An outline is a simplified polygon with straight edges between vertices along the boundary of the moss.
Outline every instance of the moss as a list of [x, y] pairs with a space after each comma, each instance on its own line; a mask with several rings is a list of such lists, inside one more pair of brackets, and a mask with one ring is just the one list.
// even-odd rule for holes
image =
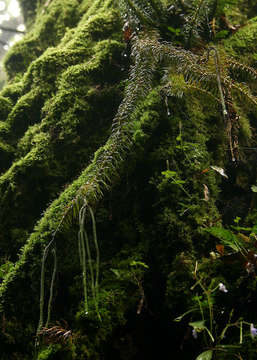
[[[85, 15], [81, 21], [75, 35], [65, 46], [61, 45], [56, 48], [50, 48], [40, 57], [32, 63], [24, 77], [22, 90], [23, 96], [15, 103], [2, 127], [2, 141], [11, 149], [19, 138], [16, 154], [16, 159], [12, 167], [1, 177], [2, 201], [2, 209], [7, 204], [13, 204], [26, 214], [31, 205], [34, 209], [34, 217], [28, 216], [21, 228], [33, 222], [49, 199], [57, 193], [59, 186], [64, 184], [83, 168], [83, 164], [87, 162], [92, 153], [106, 137], [110, 116], [118, 104], [120, 91], [115, 85], [121, 76], [120, 69], [115, 67], [115, 61], [119, 59], [124, 46], [116, 40], [109, 39], [105, 40], [117, 27], [120, 22], [116, 12], [107, 12], [103, 11], [96, 16], [89, 18]], [[43, 201], [42, 206], [38, 207], [39, 202], [32, 197], [29, 203], [23, 201], [28, 195], [29, 188], [22, 186], [23, 179], [28, 176], [31, 180], [27, 183], [39, 182], [45, 177], [45, 185], [36, 187], [35, 196]], [[101, 107], [104, 99], [104, 110], [95, 113], [98, 122], [102, 127], [102, 132], [97, 134], [97, 124], [93, 119], [92, 113], [95, 107]], [[11, 238], [10, 231], [14, 220], [8, 219], [2, 224]], [[102, 82], [103, 69], [110, 75]], [[8, 156], [3, 168], [7, 167], [11, 160]], [[9, 97], [8, 89], [4, 89], [3, 96]], [[73, 152], [72, 157], [66, 155], [66, 149]], [[89, 38], [89, 42], [85, 43], [85, 38]], [[76, 43], [76, 51], [72, 49]], [[10, 90], [18, 88], [14, 85]], [[2, 211], [0, 216], [5, 216]], [[17, 240], [13, 239], [12, 244]]]
[[[210, 174], [208, 181], [205, 176], [197, 186], [190, 189], [195, 196], [192, 203], [194, 207], [190, 209], [185, 225], [185, 218], [181, 220], [174, 210], [174, 202], [170, 203], [170, 194], [184, 198], [183, 192], [179, 191], [180, 195], [176, 195], [177, 188], [169, 189], [169, 184], [159, 184], [154, 190], [148, 183], [153, 176], [159, 178], [167, 159], [179, 162], [180, 171], [186, 173], [189, 178], [199, 173], [202, 167], [207, 167], [210, 160], [205, 148], [205, 142], [209, 140], [208, 132], [204, 123], [205, 118], [202, 114], [202, 108], [200, 104], [194, 110], [190, 106], [192, 99], [188, 98], [188, 111], [191, 115], [184, 118], [183, 129], [183, 146], [177, 138], [179, 126], [178, 120], [181, 115], [182, 107], [176, 109], [177, 116], [168, 118], [157, 90], [150, 94], [136, 111], [135, 121], [127, 125], [132, 133], [136, 151], [134, 155], [136, 160], [131, 162], [129, 169], [130, 177], [130, 184], [134, 184], [133, 173], [136, 165], [137, 182], [140, 176], [140, 187], [134, 194], [130, 194], [130, 199], [137, 199], [138, 204], [133, 201], [129, 207], [126, 199], [122, 200], [124, 204], [121, 208], [128, 209], [135, 207], [133, 211], [134, 224], [128, 223], [129, 216], [124, 213], [115, 215], [117, 232], [114, 242], [116, 255], [120, 237], [129, 244], [133, 244], [142, 237], [150, 237], [150, 247], [155, 246], [156, 255], [160, 256], [158, 262], [163, 272], [167, 272], [166, 265], [173, 256], [177, 248], [193, 249], [193, 240], [199, 237], [199, 231], [195, 229], [204, 225], [203, 212], [208, 211], [216, 217], [215, 208], [212, 202], [204, 207], [199, 205], [203, 190], [203, 181], [207, 182], [215, 197], [215, 178]], [[84, 170], [79, 178], [66, 189], [57, 200], [52, 203], [36, 227], [28, 242], [23, 249], [22, 255], [14, 268], [7, 276], [2, 286], [2, 300], [7, 299], [15, 288], [20, 276], [26, 269], [27, 274], [35, 273], [32, 268], [39, 268], [41, 244], [45, 244], [50, 240], [49, 236], [58, 226], [61, 221], [67, 205], [75, 198], [79, 189], [86, 188], [85, 184], [90, 183], [92, 175], [99, 158], [113, 147], [113, 143], [110, 141], [96, 152], [95, 157], [91, 165]], [[126, 294], [131, 291], [129, 285], [125, 293], [121, 292], [119, 283], [115, 293], [114, 279], [109, 277], [108, 270], [103, 274], [112, 282], [112, 290], [121, 301], [110, 308], [105, 300], [110, 297], [109, 290], [109, 283], [103, 281], [100, 293], [103, 298], [103, 304], [100, 300], [100, 309], [103, 313], [104, 321], [103, 325], [97, 334], [93, 331], [95, 342], [91, 347], [91, 354], [98, 352], [98, 340], [100, 345], [109, 339], [114, 329], [124, 321], [124, 315], [128, 308], [124, 305], [127, 303]], [[48, 102], [43, 112], [50, 113], [49, 121], [61, 115], [60, 108], [60, 99], [56, 97], [56, 103]], [[152, 207], [160, 196], [160, 201], [155, 209], [152, 226], [147, 230], [146, 218], [140, 214], [145, 214], [147, 206]], [[88, 320], [83, 320], [83, 312], [78, 314], [79, 327], [82, 334], [90, 327], [90, 321], [94, 321], [91, 328], [95, 328], [94, 312]], [[24, 172], [25, 158], [28, 163], [28, 170], [33, 156], [47, 155], [45, 151], [40, 155], [35, 152], [35, 146], [31, 152], [19, 163]], [[40, 135], [36, 126], [29, 129], [27, 141], [31, 142], [31, 134], [35, 134], [33, 139]], [[136, 307], [136, 299], [138, 299], [138, 289], [133, 285], [133, 304], [126, 304], [132, 307]], [[117, 210], [122, 205], [118, 190], [113, 206]], [[98, 98], [99, 90], [89, 88], [89, 98]], [[93, 192], [87, 192], [87, 199], [93, 206], [96, 200]], [[79, 72], [76, 67], [67, 73], [72, 80]], [[150, 200], [148, 205], [140, 201], [140, 193]], [[145, 160], [145, 152], [153, 147], [152, 153], [147, 162]], [[116, 260], [115, 268], [122, 272], [122, 262]], [[190, 140], [196, 131], [198, 143], [192, 144]], [[18, 163], [6, 177], [19, 170]], [[64, 226], [62, 237], [69, 239]], [[6, 311], [12, 311], [4, 300]], [[71, 125], [70, 121], [65, 126], [66, 132]], [[60, 81], [60, 86], [67, 86], [65, 81]], [[163, 134], [156, 144], [154, 139]], [[70, 96], [70, 92], [65, 92], [66, 99]], [[61, 109], [67, 112], [64, 102]], [[185, 149], [188, 153], [188, 157], [184, 157]], [[79, 342], [77, 348], [82, 349]], [[40, 141], [42, 147], [45, 141]], [[193, 186], [188, 180], [188, 186]], [[102, 49], [102, 42], [98, 45]], [[134, 230], [135, 223], [138, 229]], [[155, 272], [154, 266], [151, 273]], [[168, 134], [174, 134], [171, 138]], [[103, 252], [108, 254], [109, 250]], [[155, 226], [159, 231], [154, 230]], [[199, 248], [204, 246], [199, 244]], [[164, 256], [164, 246], [166, 252]]]
[[228, 39], [224, 41], [224, 47], [228, 53], [234, 56], [238, 56], [248, 64], [255, 67], [256, 62], [253, 55], [257, 52], [257, 46], [255, 41], [257, 34], [257, 18], [255, 17], [249, 21], [246, 25], [239, 29], [233, 36]]
[[[55, 229], [63, 216], [66, 206], [75, 196], [79, 188], [86, 183], [94, 165], [92, 163], [82, 174], [78, 180], [74, 181], [70, 187], [63, 193], [57, 201], [53, 202], [36, 228], [30, 239], [29, 243], [24, 247], [22, 256], [19, 262], [17, 262], [14, 271], [9, 273], [6, 278], [6, 283], [3, 284], [2, 289], [3, 292], [8, 289], [8, 293], [11, 288], [9, 281], [13, 282], [15, 278], [18, 279], [25, 266], [35, 266], [37, 262], [36, 257], [38, 257], [38, 264], [40, 264], [40, 254], [38, 254], [38, 247], [42, 242], [45, 243], [49, 240], [49, 236], [53, 229]], [[121, 304], [117, 308], [118, 313], [120, 313], [110, 329], [111, 322], [113, 322], [115, 317], [114, 306], [113, 310], [107, 309], [104, 311], [102, 308], [108, 304], [105, 299], [106, 297], [110, 300], [110, 294], [103, 289], [102, 295], [103, 297], [103, 302], [101, 306], [105, 323], [104, 327], [102, 327], [99, 333], [99, 341], [109, 337], [114, 325], [117, 326], [117, 320], [119, 324], [121, 322], [126, 308], [125, 303], [127, 303], [126, 297], [124, 297]], [[33, 258], [33, 264], [29, 265], [32, 253], [34, 253]], [[21, 169], [24, 171], [24, 163]], [[125, 306], [122, 312], [121, 307]], [[152, 98], [156, 101], [156, 96]], [[112, 316], [112, 320], [110, 320], [109, 316]], [[8, 282], [8, 288], [5, 287]], [[26, 161], [30, 161], [28, 157]], [[15, 168], [17, 168], [18, 164], [17, 163]], [[118, 297], [121, 300], [120, 294]], [[95, 339], [95, 332], [94, 337]]]
[[36, 114], [40, 113], [40, 109], [42, 106], [43, 100], [40, 96], [39, 88], [36, 88], [19, 98], [17, 102], [10, 113], [6, 121], [10, 127], [11, 136], [15, 138], [19, 137], [24, 133], [28, 126], [32, 125], [40, 120]]
[[76, 352], [75, 354], [74, 348], [71, 344], [67, 344], [67, 345], [63, 347], [59, 344], [53, 344], [46, 347], [38, 353], [37, 360], [59, 360], [57, 359], [69, 360], [76, 359]]
[[33, 21], [36, 14], [36, 10], [38, 3], [38, 1], [36, 0], [19, 0], [20, 5], [22, 10], [22, 12], [25, 22], [28, 27], [29, 24], [30, 26]]
[[7, 116], [11, 110], [12, 104], [10, 100], [2, 96], [0, 98], [0, 120], [3, 121], [7, 118]]
[[[65, 34], [67, 28], [75, 26], [79, 19], [80, 15], [77, 10], [79, 4], [78, 0], [68, 1], [63, 0], [59, 1], [50, 2], [47, 7], [44, 7], [38, 10], [38, 18], [35, 20], [37, 25], [33, 27], [30, 32], [27, 33], [21, 41], [13, 46], [12, 49], [5, 58], [5, 66], [8, 76], [12, 78], [19, 73], [24, 73], [32, 61], [42, 54], [49, 46], [56, 46]], [[49, 33], [51, 36], [49, 39]]]
[[12, 104], [16, 103], [18, 99], [22, 92], [23, 87], [23, 83], [21, 81], [19, 82], [15, 82], [11, 84], [7, 84], [4, 88], [1, 93], [2, 96], [8, 98], [12, 103]]
[[9, 145], [3, 142], [0, 142], [0, 147], [1, 165], [1, 169], [2, 171], [8, 168], [10, 164], [12, 159], [13, 159], [14, 152], [14, 148], [13, 148]]
[[[94, 46], [94, 41], [90, 47], [88, 43], [85, 48], [85, 37], [92, 37], [92, 32], [96, 34], [96, 24], [101, 18], [101, 30], [105, 37], [109, 35], [107, 29], [115, 28], [119, 22], [114, 14], [106, 13], [94, 17], [85, 22], [81, 21], [81, 29], [72, 39], [71, 44], [67, 44], [67, 49], [64, 48], [62, 43], [59, 48], [49, 48], [44, 54], [31, 64], [24, 79], [24, 88], [28, 89], [26, 93], [19, 101], [13, 109], [8, 119], [11, 125], [10, 132], [16, 132], [20, 137], [28, 127], [41, 119], [34, 117], [32, 112], [29, 119], [27, 111], [28, 107], [32, 107], [37, 115], [44, 102], [55, 91], [59, 81], [57, 75], [61, 76], [62, 72], [71, 66], [82, 62], [80, 66], [76, 65], [77, 75], [79, 75], [78, 70], [80, 67], [80, 73], [85, 72], [85, 74], [89, 72], [93, 73], [94, 69], [101, 68], [106, 60], [110, 64], [112, 71], [115, 70], [113, 63], [110, 61], [109, 52], [113, 53], [113, 62], [118, 57], [123, 47], [118, 42], [104, 41]], [[76, 83], [73, 84], [74, 88], [74, 92], [79, 83], [84, 80], [82, 76], [76, 79]], [[91, 61], [83, 64], [83, 59], [86, 53], [88, 57], [93, 56]], [[62, 90], [62, 84], [58, 90], [57, 99]], [[98, 78], [94, 81], [100, 81], [101, 72]], [[76, 45], [76, 51], [71, 49]], [[112, 75], [109, 80], [112, 81]], [[71, 69], [67, 73], [68, 76]], [[42, 79], [40, 83], [37, 82]], [[79, 47], [77, 41], [79, 41]], [[32, 106], [31, 101], [34, 105]]]
[[8, 123], [4, 122], [0, 122], [0, 130], [1, 136], [3, 136], [8, 133], [10, 128]]
[[[83, 56], [85, 56], [85, 50], [89, 44], [84, 43], [88, 37], [92, 38], [94, 41], [99, 40], [99, 37], [106, 38], [110, 35], [113, 35], [115, 30], [118, 30], [119, 18], [116, 12], [108, 10], [108, 2], [101, 4], [96, 1], [89, 7], [88, 11], [84, 12], [79, 11], [79, 0], [67, 1], [59, 1], [50, 2], [47, 8], [40, 8], [38, 11], [38, 18], [35, 20], [36, 24], [20, 42], [14, 45], [12, 49], [8, 54], [5, 60], [5, 67], [9, 77], [12, 78], [19, 73], [24, 73], [28, 68], [32, 61], [36, 59], [50, 47], [56, 47], [60, 42], [60, 49], [59, 54], [63, 61], [64, 54], [61, 51], [65, 43], [71, 51], [67, 54], [70, 61], [72, 54], [71, 48], [77, 48], [75, 53], [79, 54], [79, 47], [83, 52]], [[78, 26], [75, 31], [75, 37], [65, 36], [66, 32], [69, 33], [68, 29], [74, 27], [79, 22]], [[91, 16], [91, 8], [100, 9], [97, 15]], [[48, 68], [47, 74], [50, 76], [53, 72]], [[67, 43], [70, 39], [69, 46]], [[51, 32], [51, 37], [48, 36]]]

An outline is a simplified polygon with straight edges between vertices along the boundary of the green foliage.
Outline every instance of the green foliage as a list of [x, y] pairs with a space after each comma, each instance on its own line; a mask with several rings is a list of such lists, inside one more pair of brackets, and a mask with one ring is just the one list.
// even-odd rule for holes
[[127, 27], [129, 25], [136, 33], [142, 27], [159, 29], [161, 36], [181, 45], [183, 42], [188, 47], [193, 47], [203, 39], [208, 41], [212, 40], [217, 41], [230, 34], [232, 26], [228, 30], [223, 28], [222, 20], [226, 14], [234, 11], [238, 11], [238, 0], [225, 1], [205, 0], [183, 1], [173, 1], [172, 3], [164, 1], [157, 2], [151, 1], [123, 0], [119, 2], [124, 21]]
[[151, 28], [156, 27], [163, 27], [165, 20], [165, 10], [163, 5], [161, 1], [152, 0], [148, 1], [142, 0], [144, 1], [132, 0], [122, 0], [118, 2], [121, 9], [122, 16], [126, 22], [135, 29], [139, 26], [144, 24]]
[[149, 269], [149, 266], [141, 261], [135, 260], [129, 260], [131, 259], [121, 262], [120, 267], [119, 269], [112, 268], [111, 270], [118, 279], [122, 281], [129, 281], [133, 283], [138, 284], [139, 279], [141, 281], [143, 277], [146, 270]]
[[8, 261], [4, 261], [2, 265], [0, 267], [0, 279], [3, 279], [12, 268], [13, 267], [13, 263], [7, 260]]
[[[40, 2], [34, 24], [24, 39], [12, 49], [6, 60], [6, 66], [13, 83], [2, 91], [3, 116], [0, 125], [0, 147], [6, 157], [0, 179], [0, 242], [1, 250], [15, 259], [18, 249], [26, 242], [15, 265], [6, 270], [0, 289], [2, 307], [12, 323], [10, 331], [20, 353], [28, 354], [31, 348], [25, 347], [14, 329], [15, 324], [25, 324], [26, 339], [32, 337], [40, 305], [40, 326], [66, 317], [74, 330], [74, 347], [65, 350], [65, 344], [46, 346], [40, 353], [41, 358], [103, 358], [102, 351], [111, 347], [122, 354], [118, 345], [120, 333], [146, 318], [159, 322], [175, 309], [184, 310], [194, 306], [186, 316], [198, 316], [187, 320], [196, 331], [211, 341], [219, 336], [211, 331], [210, 308], [214, 313], [223, 302], [215, 288], [222, 280], [235, 294], [237, 313], [234, 328], [240, 327], [239, 316], [248, 318], [236, 285], [248, 287], [249, 295], [254, 293], [257, 283], [248, 279], [245, 268], [232, 260], [233, 271], [224, 265], [222, 256], [213, 250], [215, 236], [228, 248], [232, 256], [243, 254], [249, 260], [250, 250], [242, 236], [247, 231], [237, 223], [229, 230], [219, 227], [223, 217], [222, 206], [227, 200], [225, 186], [232, 186], [233, 169], [226, 152], [230, 151], [233, 159], [240, 160], [238, 148], [254, 144], [254, 122], [256, 111], [255, 85], [256, 69], [227, 56], [220, 41], [225, 38], [226, 48], [232, 31], [219, 17], [237, 2], [219, 2], [217, 8], [214, 1], [149, 1], [125, 0], [121, 3], [126, 44], [123, 39], [121, 18], [112, 1], [66, 1], [52, 0], [49, 4]], [[208, 254], [212, 249], [213, 257], [203, 266], [201, 282], [204, 289], [198, 284], [191, 290], [194, 258]], [[233, 322], [217, 318], [219, 331], [229, 325], [228, 340], [231, 344], [238, 342], [238, 332], [230, 332]], [[207, 347], [199, 359], [231, 350], [222, 346], [214, 350], [200, 343], [194, 355]], [[250, 184], [254, 184], [255, 165], [245, 165], [244, 176], [251, 174]], [[41, 299], [39, 304], [39, 291], [40, 265], [42, 265]], [[7, 335], [3, 335], [4, 352], [9, 350]], [[220, 176], [215, 169], [226, 169], [227, 178]], [[75, 239], [79, 228], [79, 257]], [[199, 302], [205, 318], [199, 320]], [[28, 304], [21, 314], [18, 310], [22, 303]], [[219, 45], [215, 48], [207, 43], [212, 39]], [[53, 266], [47, 255], [53, 249]], [[236, 278], [230, 285], [227, 272]], [[225, 305], [230, 312], [233, 297]], [[81, 295], [81, 279], [83, 283], [84, 300]], [[132, 65], [126, 82], [128, 64]], [[190, 293], [196, 289], [198, 293], [192, 298]], [[98, 245], [102, 251], [100, 263]], [[48, 295], [48, 306], [43, 302]], [[54, 33], [52, 39], [45, 34]], [[231, 39], [237, 37], [242, 28]], [[255, 206], [253, 196], [251, 206]], [[45, 248], [42, 264], [41, 257]]]
[[211, 234], [219, 239], [225, 245], [229, 247], [233, 250], [236, 251], [240, 251], [240, 248], [241, 250], [243, 246], [243, 242], [235, 235], [229, 230], [225, 229], [222, 227], [213, 227], [207, 230], [210, 234]]
[[252, 259], [251, 260], [252, 255], [254, 258], [255, 246], [255, 240], [256, 234], [255, 236], [256, 231], [255, 227], [248, 227], [240, 226], [239, 223], [241, 219], [240, 217], [236, 217], [234, 220], [235, 225], [231, 225], [229, 230], [222, 227], [213, 227], [205, 231], [207, 231], [214, 236], [219, 239], [224, 246], [230, 248], [233, 252], [240, 253], [247, 260], [251, 263]]
[[162, 174], [165, 178], [167, 180], [173, 184], [178, 185], [189, 198], [191, 199], [191, 195], [187, 192], [183, 186], [184, 183], [185, 185], [185, 181], [180, 179], [176, 171], [173, 171], [167, 170], [163, 172], [162, 173]]
[[[98, 31], [107, 32], [107, 28], [114, 27], [119, 23], [119, 19], [113, 20], [114, 18], [104, 11], [88, 20], [89, 15], [85, 14], [74, 37], [64, 42], [72, 47], [72, 43], [80, 44], [80, 52], [78, 48], [75, 54], [68, 48], [64, 51], [63, 44], [58, 48], [53, 48], [32, 64], [25, 77], [22, 92], [27, 92], [12, 109], [5, 123], [5, 141], [13, 143], [14, 134], [19, 137], [18, 153], [14, 161], [14, 165], [9, 173], [4, 175], [1, 181], [2, 187], [2, 201], [1, 208], [5, 207], [4, 202], [17, 202], [15, 206], [19, 207], [26, 217], [28, 210], [24, 208], [27, 191], [23, 186], [23, 177], [30, 176], [32, 182], [39, 182], [43, 177], [45, 185], [39, 187], [37, 192], [44, 203], [39, 210], [36, 205], [41, 201], [32, 201], [28, 208], [34, 208], [34, 219], [38, 216], [50, 198], [55, 196], [61, 186], [70, 181], [76, 171], [80, 172], [83, 166], [76, 158], [79, 158], [86, 163], [94, 150], [105, 140], [109, 125], [108, 120], [116, 107], [121, 93], [120, 89], [114, 85], [111, 76], [109, 84], [103, 84], [101, 90], [93, 91], [94, 85], [84, 85], [85, 75], [94, 84], [98, 84], [102, 73], [95, 71], [105, 64], [115, 70], [115, 66], [110, 64], [110, 52], [116, 59], [123, 49], [123, 45], [117, 41], [103, 40], [95, 46], [96, 42], [91, 40], [91, 32], [97, 33], [96, 22], [98, 26]], [[97, 129], [91, 122], [93, 109], [102, 107], [105, 95], [108, 103], [105, 111], [99, 111], [98, 116], [105, 125], [102, 132], [87, 141], [88, 136], [81, 136], [81, 132], [85, 133], [89, 130], [93, 134]], [[50, 83], [48, 77], [52, 65], [58, 58], [62, 65], [57, 72], [52, 72]], [[89, 52], [88, 56], [92, 56], [92, 61], [80, 64], [85, 51]], [[73, 148], [73, 157], [66, 156], [63, 146]], [[11, 228], [11, 219], [5, 218], [2, 223], [5, 228]], [[39, 122], [44, 119], [40, 125], [33, 125], [33, 131], [29, 125]], [[54, 101], [49, 101], [52, 96], [58, 88]], [[91, 41], [86, 44], [84, 40], [85, 35]], [[77, 90], [83, 96], [84, 100], [79, 99]], [[7, 91], [7, 98], [12, 97], [5, 88], [4, 95]], [[64, 63], [64, 53], [68, 61]], [[68, 93], [67, 89], [71, 89], [71, 84], [73, 90]], [[60, 108], [65, 112], [65, 116], [61, 113]], [[103, 20], [99, 25], [99, 16]], [[30, 172], [33, 167], [38, 170]], [[11, 181], [12, 187], [7, 186]], [[11, 91], [17, 91], [17, 87]], [[42, 116], [39, 115], [42, 108]], [[8, 154], [8, 160], [12, 157]], [[74, 65], [74, 61], [79, 63]], [[4, 216], [1, 211], [0, 216]], [[44, 156], [45, 151], [48, 155]], [[37, 111], [38, 115], [34, 116]]]
[[52, 344], [45, 347], [40, 351], [37, 357], [37, 360], [52, 360], [56, 359], [71, 360], [76, 359], [76, 353], [74, 350], [74, 346], [66, 346], [66, 349], [64, 348], [59, 344]]
[[213, 350], [209, 350], [205, 351], [199, 355], [196, 359], [197, 360], [211, 360], [213, 355]]
[[54, 356], [58, 350], [59, 348], [60, 350], [60, 345], [51, 345], [45, 349], [41, 351], [40, 352], [37, 358], [39, 360], [44, 360], [54, 358]]
[[[200, 292], [191, 295], [193, 304], [192, 308], [182, 315], [175, 319], [175, 321], [180, 321], [185, 317], [192, 313], [193, 319], [196, 312], [201, 319], [202, 320], [190, 321], [189, 326], [193, 327], [192, 335], [196, 340], [200, 334], [202, 337], [202, 342], [208, 350], [201, 353], [196, 359], [211, 359], [216, 352], [218, 356], [223, 356], [228, 359], [234, 356], [239, 356], [242, 349], [242, 346], [244, 339], [249, 337], [249, 325], [252, 329], [252, 325], [239, 316], [237, 320], [233, 320], [234, 314], [234, 307], [230, 312], [228, 319], [224, 320], [220, 314], [228, 315], [228, 310], [225, 305], [223, 309], [227, 309], [221, 312], [218, 304], [217, 303], [219, 297], [216, 293], [219, 291], [225, 293], [222, 295], [228, 297], [230, 292], [223, 283], [219, 282], [219, 278], [214, 278], [210, 279], [203, 266], [196, 261], [195, 269], [193, 275], [195, 283], [190, 290], [194, 291], [199, 288]], [[238, 341], [234, 339], [232, 344], [223, 344], [224, 341], [227, 341], [227, 332], [234, 328], [234, 327], [239, 329]], [[247, 331], [243, 330], [247, 327]], [[225, 304], [228, 302], [224, 301]]]
[[257, 18], [255, 17], [250, 20], [247, 25], [239, 29], [234, 36], [226, 40], [224, 44], [226, 51], [233, 56], [237, 56], [241, 58], [244, 63], [250, 65], [255, 66], [255, 61], [251, 54], [253, 54], [257, 51], [255, 39], [257, 30]]
[[[5, 58], [5, 67], [10, 78], [12, 78], [18, 74], [16, 73], [22, 73], [26, 71], [31, 62], [41, 55], [49, 46], [56, 46], [60, 41], [69, 27], [72, 28], [79, 20], [80, 15], [78, 11], [79, 7], [79, 2], [76, 0], [68, 2], [59, 1], [50, 2], [46, 9], [43, 5], [42, 8], [37, 10], [38, 18], [35, 20], [38, 26], [34, 26], [32, 31], [28, 32], [24, 37], [21, 42], [15, 44]], [[49, 44], [49, 32], [52, 34], [51, 39], [51, 44]], [[61, 10], [65, 7], [65, 11]]]
[[232, 8], [232, 10], [234, 6], [238, 5], [239, 1], [237, 0], [220, 0], [222, 1], [217, 1], [216, 10], [216, 14], [219, 15], [223, 15], [226, 11], [227, 10]]

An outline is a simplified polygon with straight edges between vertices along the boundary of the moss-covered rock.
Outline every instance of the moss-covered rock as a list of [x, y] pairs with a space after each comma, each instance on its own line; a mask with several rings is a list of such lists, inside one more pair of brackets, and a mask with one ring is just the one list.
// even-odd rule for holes
[[[85, 14], [76, 33], [65, 46], [63, 44], [56, 48], [50, 48], [40, 57], [33, 62], [24, 77], [23, 88], [23, 94], [12, 108], [5, 122], [5, 131], [2, 129], [2, 139], [7, 143], [3, 150], [6, 154], [6, 160], [2, 166], [6, 169], [6, 162], [13, 160], [13, 166], [1, 177], [2, 201], [1, 205], [4, 228], [11, 230], [13, 226], [18, 229], [16, 220], [12, 220], [4, 215], [5, 206], [11, 205], [20, 210], [24, 215], [21, 225], [23, 229], [32, 224], [42, 211], [49, 200], [68, 182], [81, 170], [97, 147], [105, 139], [112, 115], [118, 104], [120, 95], [119, 82], [122, 75], [119, 68], [115, 64], [119, 59], [124, 46], [116, 40], [110, 38], [111, 29], [115, 30], [120, 22], [115, 11], [106, 12], [104, 7], [96, 16], [90, 18]], [[8, 155], [12, 146], [18, 145], [15, 159]], [[36, 184], [35, 198], [28, 195], [31, 190], [32, 184]], [[3, 238], [9, 237], [10, 241], [9, 245], [16, 242], [7, 230]], [[109, 77], [102, 78], [103, 68], [108, 72]], [[67, 156], [66, 151], [67, 147], [74, 156]], [[33, 212], [33, 216], [26, 220], [26, 215]], [[30, 204], [23, 199], [30, 197]], [[31, 181], [24, 182], [28, 175]], [[100, 125], [103, 130], [97, 132]], [[114, 31], [114, 38], [119, 38]], [[43, 188], [40, 179], [44, 180]], [[72, 44], [76, 43], [75, 50]], [[69, 12], [70, 2], [67, 6]], [[99, 107], [99, 111], [94, 110]], [[86, 37], [89, 41], [85, 42]]]
[[[9, 77], [11, 78], [17, 75], [17, 73], [24, 73], [33, 60], [40, 56], [49, 46], [56, 46], [61, 40], [68, 28], [73, 28], [79, 20], [81, 16], [78, 10], [79, 8], [79, 2], [76, 0], [72, 1], [47, 2], [37, 9], [37, 19], [33, 20], [36, 24], [24, 37], [22, 41], [14, 45], [14, 46], [8, 54], [5, 60], [5, 67]], [[25, 20], [29, 17], [33, 16], [34, 10], [35, 12], [36, 0], [34, 5], [30, 3], [28, 8], [25, 2], [21, 5], [24, 10]]]

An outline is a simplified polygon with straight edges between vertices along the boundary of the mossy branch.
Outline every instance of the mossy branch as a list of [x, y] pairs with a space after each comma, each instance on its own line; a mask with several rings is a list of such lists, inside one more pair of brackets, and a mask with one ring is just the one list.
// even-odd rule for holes
[[[118, 169], [124, 160], [126, 153], [132, 146], [131, 127], [129, 121], [133, 121], [133, 116], [140, 100], [147, 95], [152, 86], [152, 79], [156, 65], [152, 60], [145, 56], [146, 48], [141, 46], [141, 40], [135, 39], [132, 53], [136, 62], [131, 69], [128, 85], [125, 91], [125, 95], [116, 115], [113, 122], [111, 135], [105, 145], [95, 153], [94, 159], [88, 170], [88, 181], [81, 186], [76, 197], [71, 201], [64, 214], [61, 221], [56, 230], [52, 239], [45, 249], [42, 261], [41, 280], [40, 311], [39, 330], [43, 327], [44, 288], [45, 262], [50, 248], [55, 241], [56, 232], [59, 230], [64, 219], [77, 214], [77, 210], [79, 210], [79, 221], [80, 227], [78, 236], [79, 248], [79, 255], [82, 268], [83, 283], [84, 293], [85, 313], [88, 312], [86, 265], [86, 253], [88, 257], [89, 270], [91, 279], [91, 287], [97, 313], [99, 316], [98, 307], [99, 250], [97, 241], [96, 226], [92, 208], [103, 196], [105, 191], [111, 187], [118, 172]], [[85, 227], [86, 210], [88, 206], [91, 217], [93, 230], [93, 239], [96, 251], [96, 273], [94, 276], [89, 239]]]

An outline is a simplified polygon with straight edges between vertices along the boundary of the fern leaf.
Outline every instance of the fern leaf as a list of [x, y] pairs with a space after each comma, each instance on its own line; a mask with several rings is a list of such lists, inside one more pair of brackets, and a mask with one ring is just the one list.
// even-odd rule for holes
[[226, 62], [226, 66], [232, 69], [235, 69], [240, 70], [246, 73], [252, 77], [253, 79], [257, 79], [257, 71], [253, 68], [245, 64], [238, 62], [235, 60], [231, 58], [227, 57]]

